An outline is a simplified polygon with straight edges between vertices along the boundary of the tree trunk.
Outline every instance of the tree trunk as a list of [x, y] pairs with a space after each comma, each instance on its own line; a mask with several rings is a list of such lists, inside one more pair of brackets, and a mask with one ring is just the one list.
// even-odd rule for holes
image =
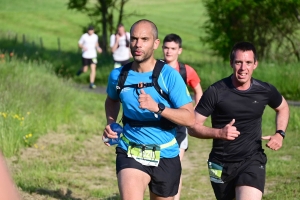
[[120, 7], [119, 15], [118, 24], [122, 23], [123, 16], [124, 10], [124, 6], [127, 1], [128, 0], [121, 0]]
[[100, 10], [102, 18], [101, 22], [102, 24], [102, 47], [101, 47], [103, 51], [103, 54], [107, 54], [108, 50], [107, 49], [107, 17], [108, 9], [107, 5], [106, 0], [99, 0], [99, 2], [101, 6], [101, 10]]

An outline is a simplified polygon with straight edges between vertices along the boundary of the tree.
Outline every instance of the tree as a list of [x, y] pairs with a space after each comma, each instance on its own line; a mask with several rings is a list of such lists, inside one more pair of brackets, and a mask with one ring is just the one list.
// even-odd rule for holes
[[229, 51], [234, 44], [239, 41], [248, 41], [254, 43], [257, 48], [259, 59], [295, 60], [300, 61], [300, 39], [299, 35], [300, 27], [300, 16], [299, 12], [300, 8], [300, 1], [296, 0], [255, 0], [251, 1], [245, 0], [204, 0], [204, 4], [207, 10], [209, 19], [205, 23], [204, 27], [206, 34], [201, 40], [211, 45], [212, 49], [225, 60], [229, 60]]
[[[94, 1], [84, 0], [69, 0], [68, 9], [74, 9], [81, 12], [86, 13], [89, 17], [91, 21], [90, 24], [94, 26], [96, 32], [100, 30], [102, 34], [100, 37], [101, 48], [103, 49], [103, 53], [107, 53], [108, 49], [108, 36], [115, 32], [116, 26], [114, 23], [114, 15], [115, 13], [119, 14], [117, 24], [121, 23], [124, 17], [124, 5], [130, 0], [98, 0]], [[84, 29], [86, 33], [86, 25]]]

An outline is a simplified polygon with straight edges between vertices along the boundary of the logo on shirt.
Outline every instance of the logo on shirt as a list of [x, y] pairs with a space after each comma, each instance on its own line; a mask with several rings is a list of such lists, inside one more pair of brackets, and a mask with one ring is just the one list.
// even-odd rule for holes
[[262, 165], [258, 168], [263, 169], [264, 169], [264, 166]]
[[255, 100], [251, 103], [256, 104], [260, 103], [259, 102]]
[[122, 92], [120, 93], [127, 92], [131, 89], [129, 88], [124, 88], [120, 91]]

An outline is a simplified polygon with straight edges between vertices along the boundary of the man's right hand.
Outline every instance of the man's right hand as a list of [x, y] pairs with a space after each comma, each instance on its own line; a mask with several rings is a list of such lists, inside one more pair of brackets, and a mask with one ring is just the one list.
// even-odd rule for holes
[[110, 139], [114, 139], [118, 138], [118, 137], [117, 133], [111, 130], [110, 125], [109, 123], [107, 126], [106, 124], [105, 130], [104, 128], [102, 139], [104, 143], [106, 146], [110, 146], [109, 142], [108, 144], [109, 140]]
[[240, 133], [233, 124], [235, 123], [235, 119], [231, 119], [233, 120], [223, 128], [220, 131], [219, 139], [228, 140], [233, 140], [237, 138], [240, 134]]

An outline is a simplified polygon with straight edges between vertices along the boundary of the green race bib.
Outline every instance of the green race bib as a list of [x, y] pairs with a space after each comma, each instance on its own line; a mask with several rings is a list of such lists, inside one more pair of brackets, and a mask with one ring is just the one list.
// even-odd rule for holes
[[118, 68], [121, 67], [121, 64], [116, 62], [114, 64], [114, 68]]
[[94, 64], [97, 64], [97, 58], [93, 58], [92, 61]]
[[207, 162], [208, 166], [209, 173], [210, 179], [211, 181], [217, 183], [223, 183], [225, 182], [221, 179], [223, 167], [222, 166], [212, 162], [209, 161]]
[[128, 157], [131, 157], [135, 159], [135, 160], [143, 165], [148, 166], [153, 166], [157, 167], [159, 163], [160, 159], [160, 146], [156, 145], [132, 145], [132, 144], [128, 146], [128, 150], [127, 153]]

